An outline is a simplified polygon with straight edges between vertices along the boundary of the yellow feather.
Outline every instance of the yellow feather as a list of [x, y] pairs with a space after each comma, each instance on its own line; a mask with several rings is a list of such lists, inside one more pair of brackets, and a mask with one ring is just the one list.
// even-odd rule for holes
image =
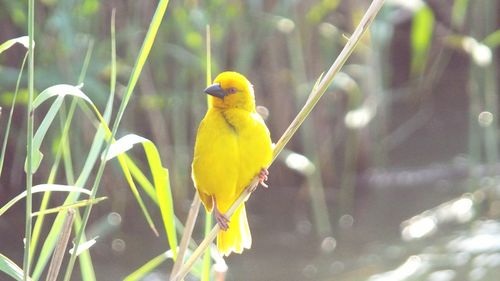
[[[236, 199], [250, 182], [261, 170], [269, 165], [272, 159], [272, 146], [269, 132], [264, 122], [255, 109], [255, 103], [252, 84], [242, 75], [235, 72], [223, 72], [214, 80], [227, 94], [224, 98], [212, 97], [209, 109], [200, 124], [196, 139], [192, 169], [192, 177], [196, 188], [204, 205], [208, 211], [212, 211], [214, 202], [221, 213], [225, 213]], [[241, 253], [243, 249], [251, 247], [251, 236], [246, 216], [245, 207], [243, 203], [233, 215], [230, 221], [228, 230], [220, 232], [217, 238], [218, 249], [223, 255], [228, 255], [232, 252]]]

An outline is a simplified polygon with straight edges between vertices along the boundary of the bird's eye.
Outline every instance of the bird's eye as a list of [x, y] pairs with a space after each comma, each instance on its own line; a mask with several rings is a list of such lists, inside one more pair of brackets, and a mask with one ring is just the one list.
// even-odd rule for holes
[[227, 90], [228, 94], [233, 94], [237, 92], [238, 91], [234, 88], [230, 88]]

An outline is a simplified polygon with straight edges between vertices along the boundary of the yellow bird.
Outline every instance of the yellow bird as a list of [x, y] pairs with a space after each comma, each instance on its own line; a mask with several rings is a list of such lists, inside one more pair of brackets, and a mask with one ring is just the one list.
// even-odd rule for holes
[[260, 115], [256, 112], [254, 92], [252, 84], [242, 75], [236, 72], [223, 72], [216, 77], [213, 84], [205, 89], [205, 93], [209, 95], [209, 106], [207, 112], [198, 129], [194, 150], [194, 156], [192, 166], [192, 176], [194, 184], [205, 207], [210, 213], [213, 209], [215, 219], [222, 229], [217, 236], [217, 247], [222, 254], [227, 256], [232, 252], [241, 253], [244, 248], [249, 249], [252, 241], [244, 204], [240, 205], [229, 221], [224, 215], [232, 204], [255, 176], [259, 176], [261, 185], [266, 186], [264, 182], [267, 178], [268, 173], [266, 167], [272, 162], [272, 144], [269, 131]]

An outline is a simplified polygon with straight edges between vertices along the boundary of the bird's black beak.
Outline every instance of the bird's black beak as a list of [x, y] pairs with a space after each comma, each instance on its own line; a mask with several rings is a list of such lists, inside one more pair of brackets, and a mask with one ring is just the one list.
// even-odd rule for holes
[[224, 99], [224, 98], [227, 94], [222, 88], [220, 85], [221, 84], [213, 84], [205, 89], [204, 92], [215, 97], [222, 99]]

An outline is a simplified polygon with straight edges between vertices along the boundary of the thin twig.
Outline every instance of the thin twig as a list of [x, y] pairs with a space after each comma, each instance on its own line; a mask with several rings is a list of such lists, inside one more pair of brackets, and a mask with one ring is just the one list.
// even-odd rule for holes
[[[334, 77], [345, 63], [361, 39], [363, 34], [367, 31], [371, 23], [383, 5], [384, 0], [374, 0], [363, 17], [361, 21], [339, 55], [325, 75], [320, 81], [317, 87], [314, 88], [306, 103], [279, 140], [276, 145], [273, 152], [273, 162], [278, 155], [289, 141], [330, 85]], [[196, 261], [216, 237], [220, 229], [217, 223], [210, 233], [205, 238], [180, 270], [173, 280], [176, 281], [182, 280], [190, 270]], [[258, 184], [259, 178], [255, 177], [250, 184], [235, 201], [225, 214], [229, 219], [235, 211], [248, 197]]]
[[71, 231], [75, 213], [75, 209], [68, 209], [67, 214], [62, 229], [62, 231], [52, 257], [47, 276], [46, 281], [53, 281], [57, 280], [60, 269], [67, 246], [68, 241], [70, 237]]
[[186, 221], [180, 245], [179, 244], [179, 249], [172, 271], [170, 276], [170, 280], [173, 281], [174, 278], [179, 271], [180, 267], [183, 263], [185, 253], [187, 249], [194, 227], [199, 211], [201, 201], [197, 191], [195, 195], [189, 212]]

